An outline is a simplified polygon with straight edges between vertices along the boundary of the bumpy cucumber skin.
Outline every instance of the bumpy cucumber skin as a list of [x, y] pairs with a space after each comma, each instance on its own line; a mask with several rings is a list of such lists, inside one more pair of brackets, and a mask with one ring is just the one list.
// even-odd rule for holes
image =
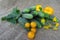
[[40, 17], [44, 17], [44, 13], [43, 12], [39, 12], [38, 15]]
[[36, 10], [36, 6], [32, 6], [30, 9], [31, 11], [35, 11]]
[[23, 10], [23, 13], [29, 13], [30, 11], [31, 10], [27, 8]]
[[22, 17], [28, 19], [33, 19], [33, 15], [31, 14], [22, 14]]
[[38, 12], [37, 11], [33, 11], [31, 14], [34, 16], [37, 16], [38, 14]]
[[39, 28], [39, 30], [42, 26], [40, 22], [38, 21], [36, 21], [37, 25], [37, 28]]
[[18, 21], [19, 23], [24, 24], [27, 22], [28, 22], [25, 18], [21, 17], [18, 19]]
[[39, 20], [33, 19], [33, 21], [35, 21], [37, 25], [37, 27], [38, 29], [42, 28], [42, 25]]

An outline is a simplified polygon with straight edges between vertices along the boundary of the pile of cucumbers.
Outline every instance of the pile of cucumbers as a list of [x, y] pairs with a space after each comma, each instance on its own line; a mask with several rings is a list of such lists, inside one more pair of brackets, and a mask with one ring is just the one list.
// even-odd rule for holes
[[[44, 9], [42, 7], [39, 7], [39, 6], [33, 6], [29, 8], [27, 8], [21, 11], [17, 7], [16, 8], [13, 8], [13, 10], [10, 12], [10, 14], [7, 15], [8, 16], [2, 17], [2, 21], [6, 20], [5, 21], [11, 22], [11, 23], [14, 23], [14, 24], [19, 24], [23, 26], [23, 28], [26, 28], [29, 31], [31, 30], [31, 27], [29, 27], [30, 24], [28, 24], [28, 23], [35, 22], [35, 24], [32, 24], [32, 27], [35, 25], [36, 25], [36, 29], [46, 28], [45, 29], [53, 29], [53, 30], [57, 30], [58, 27], [59, 26], [59, 21], [58, 18], [55, 16], [54, 15], [51, 15], [48, 13], [48, 10], [50, 10], [48, 7], [46, 9], [49, 9], [47, 10], [45, 12], [43, 11]], [[29, 27], [28, 29], [25, 26]], [[47, 11], [47, 12], [46, 12]], [[27, 24], [26, 23], [27, 23]], [[26, 25], [25, 25], [26, 24]]]
[[[12, 23], [17, 24], [18, 23], [23, 25], [24, 27], [25, 23], [35, 21], [37, 25], [38, 30], [39, 29], [42, 28], [47, 25], [52, 25], [52, 27], [56, 25], [56, 23], [60, 22], [59, 21], [58, 18], [57, 18], [53, 15], [50, 15], [44, 12], [42, 8], [42, 7], [38, 9], [41, 11], [36, 11], [36, 6], [32, 6], [32, 7], [24, 9], [25, 10], [21, 11], [16, 7], [17, 8], [13, 8], [13, 10], [9, 13], [11, 14], [6, 15], [8, 16], [2, 17], [3, 22], [5, 20]], [[53, 18], [55, 17], [56, 21], [54, 23]]]

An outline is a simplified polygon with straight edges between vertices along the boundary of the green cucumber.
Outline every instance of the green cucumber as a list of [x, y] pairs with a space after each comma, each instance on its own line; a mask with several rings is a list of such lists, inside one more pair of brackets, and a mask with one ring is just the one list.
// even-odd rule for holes
[[30, 30], [25, 28], [25, 23], [29, 22], [28, 21], [28, 20], [22, 17], [21, 17], [18, 19], [19, 25], [20, 26], [27, 30], [28, 31]]
[[49, 18], [51, 21], [54, 17], [55, 16], [50, 16]]
[[50, 15], [45, 13], [44, 12], [44, 17], [48, 19], [49, 19]]
[[36, 6], [32, 6], [30, 9], [31, 11], [35, 11], [36, 10]]
[[37, 28], [42, 28], [42, 26], [40, 22], [36, 20], [37, 26]]
[[31, 10], [27, 8], [23, 10], [23, 13], [29, 13], [30, 11]]
[[22, 14], [22, 17], [28, 19], [32, 19], [33, 17], [33, 15], [31, 14]]
[[37, 11], [33, 11], [32, 13], [35, 17], [36, 15], [37, 17], [38, 13]]
[[29, 21], [26, 20], [28, 19], [26, 19], [22, 17], [21, 16], [18, 20], [18, 23], [22, 26], [24, 27], [24, 24]]
[[44, 13], [43, 12], [39, 12], [38, 15], [40, 17], [44, 17]]
[[35, 21], [37, 25], [37, 28], [40, 28], [38, 29], [42, 28], [42, 24], [40, 23], [41, 22], [35, 19], [32, 21]]

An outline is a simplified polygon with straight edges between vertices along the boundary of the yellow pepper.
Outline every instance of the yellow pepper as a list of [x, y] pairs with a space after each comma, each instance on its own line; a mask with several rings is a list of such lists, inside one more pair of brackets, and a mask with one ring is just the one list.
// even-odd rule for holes
[[36, 11], [40, 11], [40, 8], [43, 6], [39, 5], [36, 5]]
[[43, 11], [44, 12], [50, 15], [51, 15], [55, 14], [53, 13], [54, 11], [52, 7], [48, 6], [44, 8]]

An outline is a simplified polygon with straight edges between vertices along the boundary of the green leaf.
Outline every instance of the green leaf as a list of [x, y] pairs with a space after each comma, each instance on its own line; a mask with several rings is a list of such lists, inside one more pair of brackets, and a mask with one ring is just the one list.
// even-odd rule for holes
[[15, 19], [7, 19], [7, 21], [12, 23], [15, 24], [17, 23]]
[[20, 10], [16, 9], [18, 8], [12, 8], [14, 9], [10, 12], [11, 13], [6, 16], [1, 18], [3, 19], [1, 20], [5, 20], [8, 21], [12, 23], [17, 23], [17, 21], [20, 16], [21, 15]]

